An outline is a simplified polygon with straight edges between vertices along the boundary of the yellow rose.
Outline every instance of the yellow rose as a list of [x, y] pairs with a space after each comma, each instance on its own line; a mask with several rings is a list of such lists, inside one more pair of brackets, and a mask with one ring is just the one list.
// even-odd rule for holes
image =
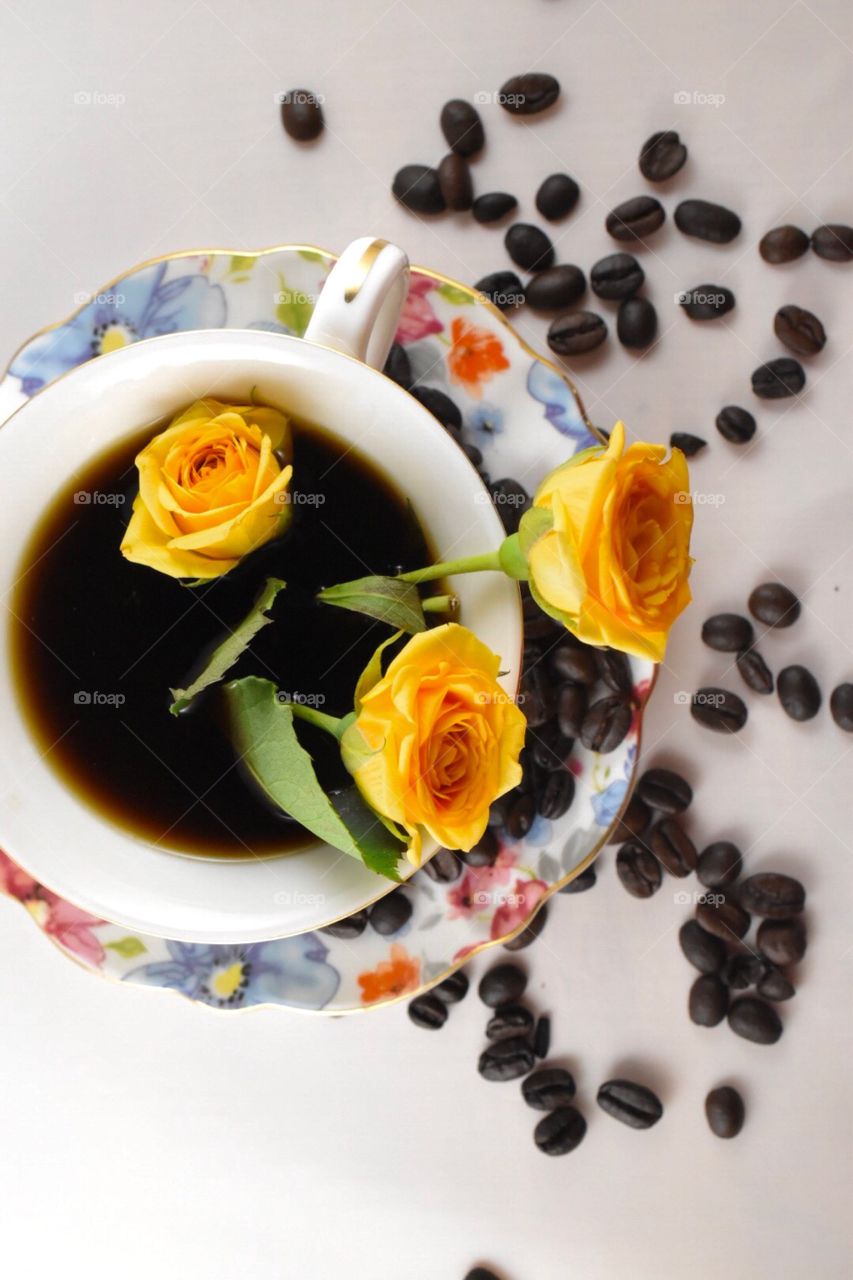
[[693, 515], [686, 461], [681, 451], [650, 444], [638, 442], [624, 449], [624, 425], [618, 422], [607, 446], [584, 451], [548, 475], [535, 494], [533, 505], [521, 521], [520, 540], [527, 562], [531, 592], [541, 607], [586, 643], [608, 646], [659, 662], [664, 656], [669, 628], [691, 599], [687, 578], [691, 564], [689, 545]]
[[410, 836], [409, 859], [419, 866], [423, 829], [444, 847], [468, 850], [483, 836], [492, 802], [521, 781], [520, 755], [527, 721], [498, 682], [499, 660], [469, 629], [450, 623], [413, 636], [385, 673], [362, 698], [355, 721], [345, 730], [341, 745], [343, 760], [368, 804]]
[[139, 475], [139, 491], [120, 550], [126, 558], [177, 578], [207, 579], [221, 576], [236, 566], [245, 555], [283, 531], [291, 510], [285, 498], [293, 467], [280, 465], [274, 450], [290, 448], [287, 417], [279, 411], [265, 406], [229, 406], [210, 398], [196, 402], [176, 418], [169, 428], [151, 440], [135, 459]]

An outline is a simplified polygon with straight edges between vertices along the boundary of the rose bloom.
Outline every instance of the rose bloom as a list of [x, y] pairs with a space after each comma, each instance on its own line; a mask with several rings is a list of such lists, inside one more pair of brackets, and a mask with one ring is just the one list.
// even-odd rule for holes
[[688, 579], [691, 563], [689, 545], [693, 516], [686, 460], [680, 450], [644, 443], [624, 447], [624, 425], [618, 421], [607, 446], [585, 450], [548, 475], [535, 493], [533, 506], [521, 520], [520, 540], [528, 565], [530, 590], [540, 607], [588, 644], [607, 646], [658, 662], [664, 657], [669, 628], [691, 600]]
[[230, 571], [247, 554], [283, 531], [290, 514], [286, 493], [293, 467], [281, 466], [274, 451], [290, 445], [287, 417], [278, 410], [262, 406], [229, 406], [210, 398], [196, 401], [138, 454], [139, 491], [120, 550], [126, 558], [176, 578], [211, 579]]
[[491, 802], [521, 781], [519, 758], [526, 727], [525, 717], [498, 683], [499, 658], [465, 627], [450, 623], [413, 636], [362, 700], [355, 720], [345, 731], [341, 745], [344, 762], [369, 806], [409, 836], [409, 859], [418, 866], [424, 830], [445, 848], [469, 850], [484, 834]]

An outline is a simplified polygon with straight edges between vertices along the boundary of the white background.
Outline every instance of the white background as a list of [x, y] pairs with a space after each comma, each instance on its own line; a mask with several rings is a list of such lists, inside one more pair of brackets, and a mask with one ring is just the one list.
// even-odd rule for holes
[[[729, 836], [747, 849], [750, 867], [792, 870], [808, 884], [811, 945], [780, 1045], [767, 1049], [690, 1025], [684, 1008], [691, 975], [677, 948], [679, 882], [641, 903], [620, 888], [607, 850], [592, 894], [556, 900], [544, 938], [525, 955], [537, 1004], [554, 1015], [554, 1054], [574, 1069], [590, 1131], [576, 1154], [554, 1161], [537, 1153], [517, 1086], [486, 1084], [475, 1073], [485, 1014], [473, 995], [434, 1036], [413, 1028], [403, 1007], [337, 1020], [273, 1010], [220, 1016], [170, 995], [104, 983], [59, 957], [14, 902], [0, 902], [0, 1259], [7, 1276], [294, 1280], [460, 1280], [475, 1261], [488, 1261], [508, 1280], [839, 1278], [850, 1274], [851, 742], [825, 710], [807, 726], [788, 722], [775, 699], [750, 698], [751, 720], [739, 738], [721, 739], [696, 727], [673, 695], [711, 681], [740, 687], [726, 660], [699, 645], [701, 619], [719, 608], [741, 609], [755, 583], [780, 576], [805, 602], [800, 623], [761, 645], [772, 667], [806, 661], [826, 691], [852, 675], [850, 354], [853, 270], [808, 257], [787, 269], [764, 266], [755, 247], [763, 231], [782, 222], [853, 221], [850, 118], [852, 25], [847, 0], [705, 0], [312, 0], [148, 0], [138, 2], [11, 0], [0, 5], [0, 214], [3, 348], [72, 310], [75, 299], [144, 257], [192, 246], [256, 247], [303, 240], [338, 250], [357, 233], [396, 239], [413, 258], [469, 282], [507, 265], [499, 233], [457, 215], [424, 226], [393, 204], [387, 187], [398, 165], [441, 157], [437, 114], [445, 98], [495, 91], [509, 74], [533, 68], [555, 72], [564, 86], [559, 110], [525, 125], [486, 105], [487, 149], [474, 170], [477, 188], [515, 191], [529, 217], [537, 183], [555, 169], [571, 172], [584, 187], [580, 208], [557, 232], [560, 258], [588, 267], [613, 247], [602, 228], [606, 208], [647, 188], [635, 166], [640, 143], [655, 130], [677, 127], [691, 150], [688, 165], [663, 197], [670, 212], [686, 194], [719, 199], [743, 215], [742, 237], [727, 249], [685, 240], [669, 222], [643, 257], [663, 337], [643, 361], [610, 344], [576, 373], [592, 417], [605, 427], [622, 415], [636, 437], [666, 441], [674, 428], [697, 432], [711, 443], [692, 471], [695, 491], [725, 499], [697, 505], [695, 605], [678, 626], [646, 725], [646, 760], [681, 765], [697, 789], [689, 827], [698, 843]], [[759, 432], [751, 448], [726, 445], [712, 422], [723, 403], [753, 404], [749, 372], [776, 353], [771, 316], [784, 301], [814, 308], [830, 333], [801, 403], [758, 404]], [[667, 1112], [654, 1131], [633, 1133], [596, 1110], [596, 1085], [622, 1072], [658, 1087]], [[301, 150], [282, 135], [273, 93], [299, 85], [325, 93], [328, 130], [318, 145]], [[672, 304], [676, 290], [708, 280], [733, 287], [739, 304], [725, 325], [692, 325]], [[711, 1137], [702, 1114], [706, 1089], [726, 1079], [743, 1088], [749, 1115], [743, 1135], [729, 1144]], [[79, 91], [125, 95], [122, 106], [74, 105]], [[545, 324], [523, 315], [521, 329], [541, 345]]]

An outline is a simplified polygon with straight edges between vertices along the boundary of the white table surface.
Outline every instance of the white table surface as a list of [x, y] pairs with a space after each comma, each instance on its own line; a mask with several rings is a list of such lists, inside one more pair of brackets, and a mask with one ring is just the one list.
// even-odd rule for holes
[[[647, 188], [635, 168], [640, 143], [656, 129], [678, 128], [691, 158], [664, 198], [670, 211], [685, 194], [719, 199], [743, 215], [743, 235], [727, 250], [684, 239], [669, 223], [644, 258], [664, 337], [643, 361], [610, 344], [577, 376], [591, 414], [604, 427], [622, 415], [636, 437], [666, 441], [674, 428], [697, 432], [711, 443], [693, 470], [697, 507], [693, 608], [677, 628], [646, 725], [645, 761], [681, 765], [697, 789], [689, 827], [698, 843], [729, 836], [748, 850], [750, 867], [791, 869], [808, 884], [811, 945], [781, 1043], [770, 1050], [691, 1025], [684, 1009], [691, 973], [677, 950], [680, 881], [643, 903], [621, 890], [608, 851], [592, 894], [555, 900], [545, 937], [524, 955], [536, 1004], [554, 1014], [554, 1054], [574, 1069], [590, 1131], [575, 1155], [550, 1161], [530, 1141], [535, 1119], [512, 1086], [485, 1084], [475, 1072], [485, 1013], [472, 996], [438, 1035], [414, 1029], [402, 1007], [337, 1021], [274, 1010], [220, 1016], [158, 992], [107, 984], [62, 959], [12, 901], [0, 900], [0, 1266], [7, 1276], [207, 1280], [460, 1280], [475, 1261], [489, 1262], [508, 1280], [836, 1279], [851, 1274], [851, 745], [827, 714], [799, 727], [753, 696], [749, 727], [736, 739], [701, 732], [674, 695], [720, 678], [726, 660], [698, 644], [700, 620], [716, 609], [740, 609], [754, 584], [778, 575], [804, 598], [801, 622], [762, 645], [772, 667], [805, 660], [826, 691], [852, 675], [851, 337], [853, 270], [808, 257], [786, 270], [764, 266], [755, 247], [763, 231], [782, 222], [853, 221], [850, 145], [852, 26], [848, 0], [705, 0], [313, 0], [155, 0], [120, 6], [105, 0], [4, 0], [0, 7], [2, 337], [5, 350], [75, 307], [75, 297], [153, 254], [198, 246], [256, 247], [303, 240], [334, 248], [368, 231], [401, 243], [414, 259], [470, 282], [507, 263], [500, 236], [457, 215], [423, 226], [393, 203], [388, 187], [397, 166], [443, 154], [436, 118], [445, 98], [494, 92], [508, 75], [531, 67], [555, 72], [564, 86], [559, 111], [523, 126], [492, 104], [482, 108], [489, 144], [475, 171], [477, 188], [515, 191], [527, 217], [540, 179], [567, 169], [584, 187], [579, 211], [555, 232], [560, 257], [586, 267], [614, 247], [602, 228], [606, 208]], [[759, 435], [748, 449], [726, 445], [712, 423], [723, 403], [753, 404], [748, 374], [779, 349], [770, 327], [777, 306], [794, 301], [818, 311], [831, 335], [801, 404], [758, 404]], [[622, 1072], [658, 1087], [667, 1112], [653, 1132], [633, 1133], [597, 1111], [596, 1085]], [[283, 136], [272, 95], [302, 84], [325, 94], [328, 129], [319, 145], [302, 151]], [[708, 280], [733, 286], [739, 305], [724, 325], [692, 326], [672, 303], [677, 289]], [[705, 1091], [724, 1079], [743, 1087], [749, 1122], [735, 1143], [713, 1139], [702, 1116]], [[74, 105], [78, 92], [124, 96], [118, 105]], [[524, 314], [521, 330], [542, 346], [545, 324]]]

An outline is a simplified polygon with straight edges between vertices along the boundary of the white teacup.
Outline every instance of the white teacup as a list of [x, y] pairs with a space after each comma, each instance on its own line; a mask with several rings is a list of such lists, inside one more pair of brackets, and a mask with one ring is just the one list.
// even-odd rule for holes
[[[475, 470], [433, 416], [382, 372], [406, 292], [409, 263], [400, 249], [367, 237], [351, 244], [329, 275], [304, 339], [251, 330], [209, 330], [154, 338], [98, 358], [61, 377], [17, 411], [0, 432], [0, 464], [5, 496], [0, 512], [0, 592], [8, 608], [12, 605], [22, 549], [56, 492], [99, 452], [205, 395], [245, 403], [254, 387], [258, 398], [322, 426], [369, 457], [410, 499], [440, 557], [453, 559], [497, 546], [504, 532]], [[353, 859], [323, 845], [262, 860], [221, 861], [182, 856], [156, 848], [103, 818], [65, 785], [30, 735], [10, 675], [8, 627], [4, 627], [0, 701], [0, 846], [44, 885], [93, 914], [141, 932], [187, 941], [246, 943], [302, 932], [342, 918], [382, 896], [391, 887]], [[512, 695], [517, 687], [522, 645], [522, 621], [517, 586], [497, 573], [454, 578], [461, 620], [501, 657], [503, 686]], [[109, 625], [107, 607], [93, 625]]]

